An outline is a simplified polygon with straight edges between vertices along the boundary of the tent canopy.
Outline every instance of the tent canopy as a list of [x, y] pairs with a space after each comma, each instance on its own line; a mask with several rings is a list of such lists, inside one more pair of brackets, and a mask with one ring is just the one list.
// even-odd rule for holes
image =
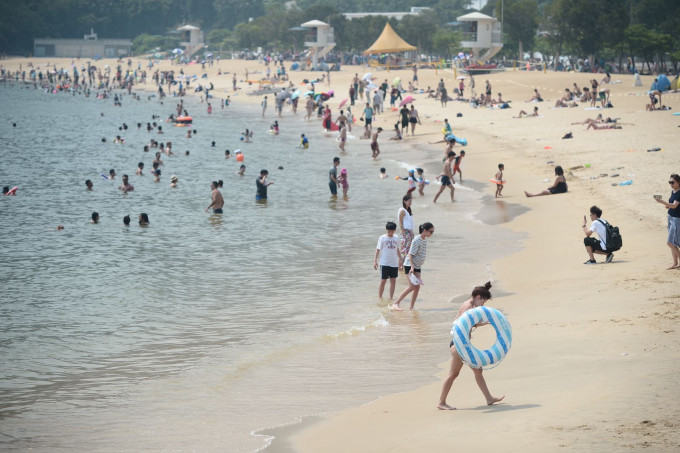
[[372, 46], [363, 53], [366, 54], [379, 54], [386, 53], [403, 52], [412, 50], [416, 50], [416, 47], [409, 44], [400, 37], [392, 28], [389, 23], [386, 23], [385, 27], [378, 39], [374, 42]]

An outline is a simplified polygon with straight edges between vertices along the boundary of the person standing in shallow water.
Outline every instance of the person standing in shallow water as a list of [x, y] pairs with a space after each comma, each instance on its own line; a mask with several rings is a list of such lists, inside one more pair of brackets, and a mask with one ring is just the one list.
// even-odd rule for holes
[[212, 191], [211, 199], [211, 203], [205, 210], [207, 213], [212, 207], [213, 213], [218, 214], [223, 214], [223, 207], [224, 201], [221, 193], [218, 189], [218, 183], [215, 181], [213, 181], [210, 186]]
[[404, 260], [403, 268], [409, 279], [409, 286], [400, 295], [392, 306], [393, 310], [402, 311], [399, 304], [409, 293], [413, 293], [411, 297], [410, 309], [413, 310], [419, 291], [421, 283], [421, 268], [425, 261], [427, 246], [427, 239], [434, 234], [434, 227], [432, 223], [427, 222], [419, 226], [419, 234], [413, 240], [410, 248]]
[[[441, 410], [455, 410], [456, 408], [447, 404], [446, 399], [454, 381], [459, 375], [464, 363], [460, 357], [452, 340], [450, 341], [450, 352], [452, 356], [451, 364], [448, 376], [445, 378], [437, 408]], [[456, 319], [463, 315], [466, 311], [484, 305], [492, 296], [490, 292], [491, 283], [487, 282], [484, 286], [475, 287], [470, 298], [461, 305]], [[486, 400], [488, 406], [492, 405], [503, 400], [505, 396], [497, 397], [492, 396], [490, 392], [483, 376], [483, 369], [471, 368], [475, 375], [475, 379]], [[483, 322], [475, 325], [471, 330], [488, 323]]]

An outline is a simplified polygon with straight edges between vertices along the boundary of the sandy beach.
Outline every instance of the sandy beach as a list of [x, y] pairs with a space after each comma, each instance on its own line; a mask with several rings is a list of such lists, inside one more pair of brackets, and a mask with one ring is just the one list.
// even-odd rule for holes
[[[666, 239], [666, 210], [652, 199], [654, 193], [669, 197], [668, 175], [680, 171], [677, 142], [680, 122], [680, 93], [663, 94], [663, 103], [672, 110], [645, 112], [652, 76], [642, 76], [643, 86], [634, 86], [633, 76], [612, 74], [611, 109], [551, 108], [566, 88], [589, 86], [589, 79], [602, 80], [603, 74], [510, 71], [474, 77], [478, 94], [488, 78], [495, 98], [501, 92], [511, 109], [472, 108], [467, 102], [449, 102], [446, 109], [425, 94], [413, 94], [423, 124], [401, 142], [389, 141], [398, 112], [379, 115], [375, 124], [386, 129], [381, 138], [382, 156], [434, 169], [440, 167], [445, 145], [427, 143], [441, 138], [442, 119], [448, 118], [456, 135], [469, 140], [462, 166], [465, 182], [486, 183], [487, 207], [476, 216], [480, 221], [522, 234], [521, 251], [487, 264], [495, 296], [487, 305], [504, 311], [513, 327], [514, 344], [503, 364], [484, 373], [492, 393], [506, 398], [495, 406], [487, 406], [468, 367], [455, 382], [448, 400], [458, 411], [436, 410], [441, 384], [449, 365], [449, 331], [441, 331], [441, 371], [426, 382], [404, 382], [404, 391], [339, 413], [326, 413], [268, 433], [276, 436], [267, 452], [440, 452], [467, 447], [502, 448], [509, 451], [676, 451], [680, 450], [679, 394], [675, 380], [680, 368], [680, 332], [676, 324], [680, 316], [680, 270], [665, 270], [672, 262]], [[259, 104], [263, 97], [246, 94], [257, 87], [243, 80], [264, 77], [265, 66], [256, 61], [224, 60], [205, 70], [209, 78], [201, 79], [201, 65], [179, 67], [163, 61], [159, 67], [198, 75], [200, 84], [213, 82], [215, 99], [230, 97], [233, 103]], [[621, 228], [624, 246], [609, 265], [600, 254], [597, 265], [584, 267], [583, 218], [592, 204], [601, 207], [604, 219]], [[426, 263], [428, 308], [441, 308], [447, 317], [465, 300], [447, 291], [448, 275], [443, 261]], [[455, 231], [456, 206], [444, 192], [437, 204], [429, 203], [419, 211], [419, 218], [433, 222], [440, 230]], [[317, 91], [336, 90], [330, 104], [335, 116], [355, 73], [362, 77], [367, 68], [348, 66], [331, 74], [331, 84], [317, 83]], [[418, 88], [434, 87], [443, 78], [451, 95], [459, 73], [452, 70], [421, 69]], [[536, 192], [552, 185], [554, 164], [564, 167], [569, 193], [526, 199], [523, 191]], [[619, 119], [622, 130], [587, 130], [581, 122], [598, 114]], [[504, 198], [493, 200], [495, 186], [489, 182], [501, 161], [505, 166]], [[400, 76], [405, 86], [412, 76], [411, 70], [372, 71], [378, 82]], [[0, 62], [7, 69], [46, 64], [48, 59], [11, 59]], [[322, 73], [290, 72], [290, 79], [297, 87]], [[370, 160], [369, 143], [353, 139], [348, 145], [348, 152], [359, 150]], [[455, 260], [456, 242], [433, 244]], [[514, 118], [520, 110], [529, 111], [538, 105], [540, 117]], [[525, 103], [536, 87], [546, 102]], [[70, 59], [49, 59], [52, 66], [70, 68]], [[388, 321], [415, 316], [409, 311], [389, 314]], [[240, 89], [235, 92], [230, 89], [234, 72]], [[96, 64], [115, 67], [116, 61], [101, 61]], [[272, 101], [267, 116], [276, 119]], [[427, 197], [434, 196], [436, 186], [429, 187]], [[480, 339], [494, 341], [487, 331]], [[136, 88], [155, 90], [151, 83]], [[361, 100], [353, 111], [359, 118]], [[395, 345], [394, 360], [399, 361], [399, 350]], [[573, 139], [561, 139], [571, 131]]]

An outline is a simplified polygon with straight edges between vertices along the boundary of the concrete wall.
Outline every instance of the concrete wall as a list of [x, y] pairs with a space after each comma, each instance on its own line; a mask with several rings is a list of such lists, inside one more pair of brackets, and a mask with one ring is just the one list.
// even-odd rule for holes
[[34, 39], [34, 57], [93, 58], [98, 55], [105, 58], [112, 58], [123, 57], [131, 55], [131, 48], [132, 44], [130, 40], [112, 39], [91, 40], [71, 39]]

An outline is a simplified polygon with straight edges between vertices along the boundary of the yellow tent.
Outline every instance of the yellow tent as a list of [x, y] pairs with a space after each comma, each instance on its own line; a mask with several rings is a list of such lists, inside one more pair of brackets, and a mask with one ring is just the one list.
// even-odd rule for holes
[[401, 52], [416, 50], [416, 47], [409, 44], [400, 37], [392, 28], [389, 23], [386, 23], [384, 30], [379, 37], [370, 48], [365, 51], [364, 54], [377, 54]]

